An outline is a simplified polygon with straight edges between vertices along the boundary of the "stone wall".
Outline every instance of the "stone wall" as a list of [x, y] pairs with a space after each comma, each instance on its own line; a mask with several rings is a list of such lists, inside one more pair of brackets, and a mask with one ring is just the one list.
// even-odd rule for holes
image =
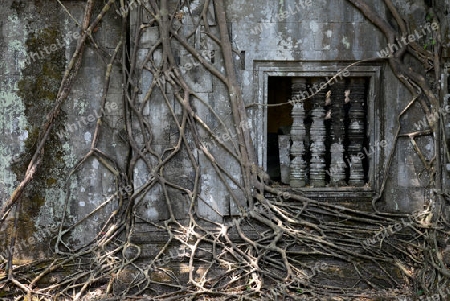
[[[107, 150], [107, 154], [114, 158], [127, 158], [128, 148], [118, 133], [123, 128], [122, 93], [121, 77], [116, 66], [112, 71], [111, 82], [107, 92], [104, 87], [107, 62], [102, 53], [111, 55], [119, 40], [121, 34], [118, 15], [108, 14], [94, 35], [102, 48], [96, 49], [91, 44], [85, 51], [82, 66], [71, 93], [64, 105], [45, 149], [45, 158], [33, 181], [20, 202], [20, 209], [16, 252], [18, 258], [29, 259], [36, 256], [48, 255], [48, 240], [51, 235], [47, 229], [60, 227], [64, 216], [67, 225], [80, 220], [93, 209], [105, 201], [107, 196], [114, 188], [115, 177], [94, 158], [89, 158], [87, 164], [68, 177], [77, 163], [90, 149], [98, 116], [102, 113], [101, 102], [103, 94], [107, 93], [107, 102], [103, 112], [107, 131], [100, 132], [99, 147]], [[65, 68], [75, 49], [80, 30], [76, 24], [82, 21], [85, 4], [81, 1], [63, 1], [71, 15], [66, 14], [61, 6], [49, 1], [10, 1], [2, 2], [0, 39], [1, 67], [0, 71], [1, 85], [1, 155], [0, 197], [3, 202], [9, 197], [23, 177], [36, 146], [39, 130], [56, 99]], [[103, 213], [112, 211], [116, 204], [109, 204], [92, 221], [81, 223], [66, 239], [73, 246], [87, 242], [96, 235], [103, 220]], [[5, 223], [2, 232], [2, 250], [6, 250], [11, 237], [12, 223]], [[33, 233], [46, 233], [31, 240]], [[126, 161], [120, 160], [122, 169]]]
[[[80, 221], [95, 208], [107, 200], [123, 173], [132, 174], [134, 188], [147, 182], [153, 175], [143, 161], [133, 162], [124, 127], [124, 101], [122, 93], [123, 70], [113, 66], [110, 85], [105, 87], [105, 77], [108, 61], [121, 37], [132, 53], [136, 50], [138, 64], [143, 61], [147, 52], [160, 37], [157, 25], [142, 29], [139, 50], [134, 44], [138, 30], [136, 21], [150, 19], [142, 9], [131, 9], [130, 14], [130, 37], [122, 36], [121, 17], [112, 9], [93, 34], [99, 45], [90, 44], [85, 51], [82, 66], [69, 98], [65, 102], [48, 145], [42, 166], [20, 203], [18, 241], [22, 249], [16, 251], [19, 259], [49, 256], [47, 244], [55, 225], [67, 227]], [[227, 0], [226, 4], [229, 30], [235, 52], [235, 65], [248, 109], [258, 163], [264, 166], [266, 142], [266, 92], [265, 69], [273, 75], [293, 76], [310, 72], [335, 72], [356, 61], [371, 58], [361, 68], [377, 68], [377, 87], [369, 101], [376, 101], [369, 130], [373, 143], [386, 140], [387, 146], [374, 153], [376, 182], [370, 194], [347, 194], [337, 197], [333, 191], [324, 192], [323, 198], [359, 208], [370, 209], [372, 196], [380, 189], [389, 155], [394, 146], [398, 114], [411, 100], [410, 94], [394, 75], [385, 60], [377, 59], [380, 51], [388, 46], [382, 34], [356, 9], [344, 0], [320, 1], [261, 1]], [[72, 17], [80, 23], [84, 6], [83, 1], [63, 1], [71, 16], [54, 2], [6, 0], [0, 13], [0, 127], [0, 199], [7, 199], [23, 176], [35, 145], [39, 129], [55, 100], [65, 67], [76, 46], [76, 34], [79, 30]], [[179, 43], [172, 43], [178, 54], [176, 58], [188, 84], [197, 94], [191, 99], [195, 111], [230, 148], [235, 147], [234, 128], [225, 85], [199, 65]], [[407, 138], [401, 138], [397, 145], [385, 192], [380, 202], [380, 209], [392, 212], [411, 212], [423, 208], [432, 192], [431, 188], [425, 186], [430, 175], [422, 174], [423, 166]], [[135, 96], [144, 113], [152, 140], [152, 146], [161, 157], [176, 143], [179, 134], [166, 104], [171, 103], [178, 118], [182, 112], [169, 83], [165, 92], [157, 90], [150, 99], [146, 97], [153, 75], [145, 70], [133, 75], [139, 87]], [[168, 189], [168, 196], [156, 184], [136, 201], [138, 212], [134, 243], [143, 246], [143, 258], [155, 256], [154, 247], [163, 245], [165, 240], [156, 229], [140, 221], [160, 222], [168, 218], [167, 197], [173, 204], [174, 215], [182, 221], [188, 210], [187, 196], [174, 189]], [[239, 202], [235, 201], [202, 152], [193, 153], [201, 166], [200, 197], [196, 209], [201, 217], [220, 223], [239, 213], [239, 207], [246, 204], [236, 186], [229, 182]], [[91, 219], [80, 222], [64, 239], [73, 248], [90, 241], [100, 230], [106, 216], [118, 206], [112, 201], [94, 214]], [[182, 151], [164, 167], [166, 178], [184, 187], [191, 187], [194, 175], [188, 154]], [[78, 169], [76, 164], [89, 152], [104, 95], [106, 103], [98, 148], [121, 164], [109, 169], [92, 156]], [[218, 45], [199, 30], [186, 41], [222, 72], [223, 58]], [[222, 166], [239, 181], [240, 168], [230, 155], [214, 145], [207, 134], [200, 131], [203, 141]], [[409, 19], [411, 30], [420, 27], [426, 15], [417, 1], [408, 1], [400, 5]], [[402, 120], [402, 133], [411, 132], [424, 115], [417, 103]], [[418, 146], [429, 160], [433, 155], [432, 137], [424, 136], [417, 139]], [[185, 17], [178, 25], [180, 33], [186, 34], [192, 30], [197, 19]], [[6, 250], [12, 231], [12, 223], [6, 223], [2, 230], [2, 250]], [[217, 34], [218, 26], [212, 6], [208, 13], [208, 26]], [[189, 10], [198, 16], [202, 1], [193, 1]], [[222, 117], [229, 132], [224, 131], [209, 107]], [[138, 120], [130, 118], [137, 138], [141, 129]], [[371, 4], [378, 13], [385, 15], [382, 2]], [[161, 58], [161, 50], [156, 50], [152, 59], [157, 63]], [[444, 170], [444, 186], [449, 184], [448, 171]], [[447, 74], [443, 73], [442, 84], [447, 89]], [[319, 195], [313, 190], [308, 193], [313, 198]], [[29, 239], [34, 233], [39, 233], [33, 241]]]

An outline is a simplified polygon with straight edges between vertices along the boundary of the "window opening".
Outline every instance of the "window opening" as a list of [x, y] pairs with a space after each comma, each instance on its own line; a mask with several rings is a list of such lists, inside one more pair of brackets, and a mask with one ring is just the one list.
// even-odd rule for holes
[[[291, 113], [293, 106], [289, 104], [276, 106], [269, 106], [267, 113], [267, 159], [267, 172], [272, 180], [280, 182], [281, 180], [281, 173], [284, 172], [284, 178], [289, 177], [289, 170], [286, 166], [286, 162], [280, 165], [280, 154], [282, 154], [281, 158], [289, 157], [289, 153], [290, 145], [289, 138], [291, 127], [293, 121]], [[269, 77], [268, 82], [268, 105], [287, 103], [291, 97], [291, 77]], [[279, 136], [285, 136], [284, 140], [279, 141]], [[285, 170], [282, 171], [283, 165]]]
[[275, 77], [269, 77], [268, 86], [268, 103], [273, 104], [290, 102], [292, 104], [267, 108], [267, 171], [272, 180], [288, 184], [292, 187], [361, 187], [367, 184], [369, 179], [368, 175], [370, 155], [368, 150], [369, 138], [367, 134], [368, 122], [367, 102], [370, 77], [347, 77], [331, 83], [318, 92], [320, 86], [328, 80], [320, 77]]

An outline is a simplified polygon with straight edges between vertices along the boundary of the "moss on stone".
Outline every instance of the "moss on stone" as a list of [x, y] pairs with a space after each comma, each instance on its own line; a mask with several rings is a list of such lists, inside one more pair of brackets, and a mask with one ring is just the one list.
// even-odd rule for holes
[[[36, 33], [30, 33], [26, 44], [28, 53], [46, 53], [35, 60], [26, 65], [22, 71], [22, 78], [19, 82], [17, 95], [22, 99], [25, 107], [25, 115], [29, 125], [27, 129], [28, 137], [24, 143], [24, 152], [20, 154], [20, 158], [12, 165], [12, 169], [19, 181], [24, 178], [29, 163], [36, 150], [38, 142], [42, 133], [40, 133], [42, 126], [46, 120], [47, 113], [51, 111], [55, 103], [65, 67], [65, 49], [58, 49], [47, 54], [44, 50], [44, 46], [48, 49], [63, 39], [57, 26], [53, 26]], [[56, 132], [63, 131], [65, 116], [62, 111], [56, 122], [45, 146], [43, 159], [24, 195], [21, 202], [21, 212], [18, 227], [18, 242], [25, 241], [35, 232], [35, 218], [40, 211], [41, 206], [45, 205], [45, 190], [57, 186], [62, 187], [65, 176], [65, 165], [63, 157], [65, 153], [61, 141]]]

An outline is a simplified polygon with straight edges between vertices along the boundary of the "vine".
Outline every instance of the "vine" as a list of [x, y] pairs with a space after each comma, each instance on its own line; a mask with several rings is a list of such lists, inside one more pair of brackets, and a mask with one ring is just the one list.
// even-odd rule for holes
[[[125, 132], [123, 136], [132, 151], [125, 168], [98, 146], [103, 128], [102, 116], [98, 119], [89, 150], [70, 172], [67, 179], [65, 213], [70, 205], [70, 181], [91, 157], [95, 157], [116, 179], [116, 190], [99, 207], [72, 225], [66, 214], [54, 239], [53, 258], [18, 266], [12, 266], [12, 251], [7, 260], [7, 273], [0, 277], [0, 286], [6, 297], [27, 300], [139, 300], [250, 300], [279, 298], [285, 300], [360, 300], [367, 298], [388, 300], [396, 297], [441, 294], [450, 284], [450, 272], [442, 257], [443, 240], [448, 236], [448, 225], [444, 202], [449, 198], [442, 191], [442, 159], [449, 151], [434, 147], [434, 157], [429, 161], [420, 151], [414, 138], [423, 135], [432, 135], [435, 147], [446, 139], [442, 117], [437, 123], [428, 118], [430, 130], [401, 134], [401, 119], [417, 101], [427, 116], [442, 107], [440, 85], [434, 84], [440, 79], [442, 40], [439, 31], [433, 33], [432, 45], [421, 47], [415, 42], [405, 45], [386, 60], [397, 77], [410, 91], [412, 99], [398, 115], [395, 145], [401, 137], [409, 139], [430, 177], [429, 186], [435, 188], [429, 208], [413, 214], [389, 214], [378, 211], [378, 203], [383, 195], [396, 147], [391, 150], [386, 163], [380, 193], [372, 199], [373, 211], [356, 210], [337, 204], [317, 201], [303, 196], [301, 191], [282, 191], [271, 183], [267, 174], [257, 165], [250, 128], [245, 126], [249, 121], [237, 74], [223, 0], [205, 0], [200, 10], [181, 9], [189, 6], [189, 1], [179, 0], [176, 6], [169, 6], [168, 0], [150, 0], [137, 7], [151, 17], [145, 24], [140, 20], [133, 27], [136, 47], [129, 48], [126, 42], [128, 27], [128, 14], [122, 16], [122, 38], [109, 58], [100, 107], [105, 108], [113, 66], [120, 66], [122, 73]], [[50, 132], [80, 68], [87, 41], [97, 44], [91, 34], [98, 24], [117, 2], [109, 0], [97, 16], [93, 16], [93, 0], [87, 0], [77, 48], [67, 67], [54, 107], [41, 129], [35, 153], [28, 166], [24, 179], [0, 210], [1, 222], [19, 206], [22, 194], [40, 165]], [[227, 89], [233, 127], [228, 129], [229, 121], [222, 118], [188, 83], [176, 60], [174, 44], [182, 48]], [[203, 217], [196, 211], [201, 200], [199, 153], [204, 156], [238, 208], [240, 215], [221, 224]], [[408, 26], [391, 0], [383, 0], [398, 26], [398, 31], [363, 0], [347, 0], [384, 34], [391, 45], [408, 31]], [[162, 102], [177, 133], [174, 143], [160, 152], [153, 144], [152, 127], [143, 112], [146, 105], [158, 107]], [[112, 203], [119, 204], [104, 222], [101, 230], [93, 241], [76, 249], [70, 246], [66, 238], [75, 228]], [[164, 232], [167, 240], [153, 259], [143, 262], [139, 260], [143, 250], [132, 240], [136, 228], [136, 219]], [[161, 222], [150, 221], [139, 215], [137, 206], [149, 192], [156, 188], [161, 189], [169, 217]], [[223, 72], [188, 41], [201, 26], [207, 38], [221, 50]], [[185, 156], [193, 175], [193, 181], [178, 183], [166, 175], [166, 167], [180, 156]], [[143, 61], [139, 59], [140, 40], [145, 28], [158, 27], [160, 39], [150, 47]], [[195, 109], [198, 104], [204, 105], [224, 131], [236, 139], [224, 140]], [[227, 153], [240, 170], [237, 176], [217, 156], [217, 152], [206, 146], [205, 139], [216, 141], [219, 149]], [[136, 92], [141, 88], [135, 80], [145, 71], [152, 74], [151, 84], [141, 100]], [[181, 195], [188, 209], [187, 219], [176, 217], [173, 191]], [[133, 173], [139, 161], [144, 163], [149, 175], [145, 183], [136, 186]], [[168, 266], [173, 259], [187, 267], [187, 280], [176, 274]], [[326, 277], [334, 273], [344, 273], [353, 277], [348, 283], [336, 283]], [[183, 35], [178, 22], [188, 17], [195, 21], [190, 33]], [[416, 73], [408, 64], [407, 56], [412, 56], [428, 74]], [[391, 231], [402, 217], [409, 220], [399, 232]], [[210, 28], [208, 20], [212, 7], [218, 28]], [[127, 12], [130, 8], [124, 0], [120, 0], [118, 11]], [[437, 15], [431, 7], [427, 18], [438, 23]], [[166, 92], [169, 86], [177, 103], [172, 102]], [[40, 285], [45, 279], [55, 279], [45, 286]], [[157, 50], [161, 50], [161, 60], [155, 60]], [[379, 235], [389, 228], [392, 235]], [[62, 271], [70, 271], [67, 275], [55, 277]], [[374, 237], [377, 244], [366, 243]], [[156, 95], [163, 95], [157, 104]], [[174, 247], [184, 251], [174, 253]]]

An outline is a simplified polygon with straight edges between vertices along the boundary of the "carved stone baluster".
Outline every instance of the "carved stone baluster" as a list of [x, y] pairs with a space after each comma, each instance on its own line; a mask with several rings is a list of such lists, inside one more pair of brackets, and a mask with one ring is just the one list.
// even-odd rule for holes
[[[326, 104], [328, 104], [329, 110], [326, 117], [331, 120], [331, 140], [330, 153], [331, 160], [328, 172], [330, 179], [330, 184], [336, 186], [345, 186], [346, 182], [345, 180], [346, 176], [345, 171], [346, 165], [343, 159], [344, 157], [343, 134], [344, 130], [343, 117], [343, 98], [335, 97], [330, 89], [327, 94]], [[344, 90], [337, 88], [340, 90]]]
[[[310, 173], [310, 184], [314, 187], [324, 187], [326, 184], [325, 180], [326, 170], [325, 155], [326, 151], [325, 144], [325, 139], [326, 131], [324, 123], [325, 113], [324, 107], [325, 103], [325, 91], [323, 90], [312, 97], [313, 108], [311, 114], [311, 116], [313, 121], [310, 128], [311, 148]], [[311, 81], [314, 83], [319, 84], [320, 79]]]
[[351, 158], [350, 174], [349, 185], [354, 186], [364, 186], [364, 169], [361, 155], [363, 155], [362, 151], [363, 147], [365, 130], [365, 113], [364, 106], [365, 88], [364, 79], [360, 78], [352, 78], [346, 94], [346, 101], [351, 103], [349, 114], [350, 122], [348, 130], [348, 136], [350, 143], [348, 147], [348, 151]]
[[[292, 113], [293, 123], [291, 129], [291, 135], [292, 145], [290, 151], [292, 159], [290, 165], [290, 187], [304, 187], [306, 184], [306, 163], [303, 157], [305, 150], [304, 141], [306, 134], [305, 123], [304, 125], [305, 113], [303, 103], [296, 101], [293, 106]], [[303, 97], [299, 94], [306, 89], [306, 80], [303, 78], [292, 78], [292, 99], [300, 99]]]

